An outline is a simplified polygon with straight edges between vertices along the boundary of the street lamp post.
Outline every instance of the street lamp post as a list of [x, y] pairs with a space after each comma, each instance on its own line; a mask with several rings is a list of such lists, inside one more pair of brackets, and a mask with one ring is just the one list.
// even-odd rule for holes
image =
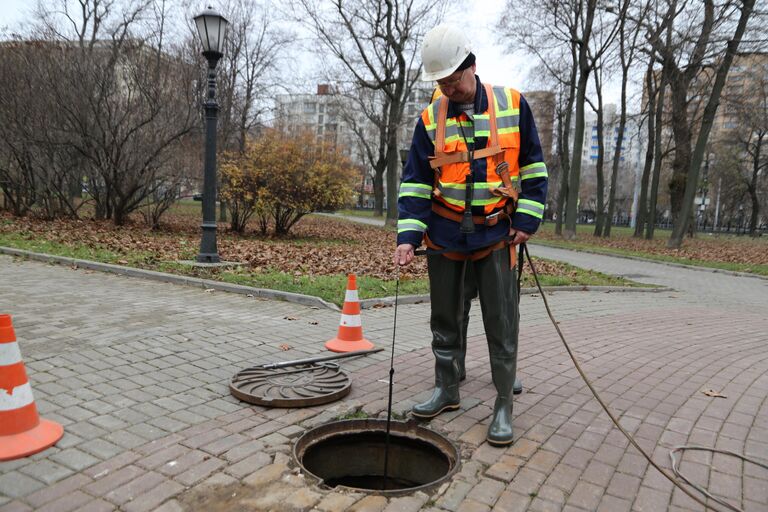
[[204, 104], [206, 124], [206, 130], [202, 211], [203, 215], [201, 244], [199, 253], [195, 260], [200, 263], [219, 263], [220, 259], [217, 250], [216, 225], [216, 138], [218, 105], [215, 99], [215, 68], [223, 53], [224, 40], [228, 21], [210, 6], [206, 10], [194, 18], [203, 48], [203, 54], [208, 62], [208, 95]]

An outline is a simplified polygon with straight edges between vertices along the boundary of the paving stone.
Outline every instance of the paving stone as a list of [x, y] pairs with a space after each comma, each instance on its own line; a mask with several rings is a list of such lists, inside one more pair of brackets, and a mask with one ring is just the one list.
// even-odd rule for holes
[[300, 510], [307, 510], [314, 506], [322, 497], [322, 495], [316, 492], [314, 492], [306, 488], [301, 488], [296, 490], [285, 499], [283, 503], [289, 507]]
[[525, 462], [522, 460], [515, 457], [508, 456], [504, 456], [500, 461], [492, 465], [486, 470], [485, 475], [492, 478], [506, 482], [510, 482], [517, 473], [519, 469]]
[[488, 505], [469, 499], [465, 499], [459, 506], [456, 510], [459, 512], [488, 512], [492, 509]]
[[26, 496], [25, 500], [35, 507], [39, 507], [45, 504], [61, 497], [91, 482], [90, 478], [82, 474], [75, 474], [45, 488]]
[[263, 444], [257, 441], [247, 441], [227, 451], [222, 457], [230, 462], [237, 462], [257, 453], [263, 452], [264, 448]]
[[124, 451], [123, 448], [117, 446], [103, 439], [94, 439], [79, 444], [78, 448], [102, 460], [105, 460], [115, 456]]
[[215, 473], [200, 484], [200, 486], [224, 486], [240, 482], [239, 480], [232, 477], [226, 474], [219, 472], [220, 473]]
[[487, 430], [487, 426], [480, 424], [475, 424], [468, 430], [462, 434], [459, 438], [459, 440], [470, 445], [477, 446], [486, 441]]
[[649, 512], [657, 510], [665, 510], [669, 507], [671, 495], [671, 492], [660, 491], [649, 487], [641, 486], [634, 500], [632, 509], [644, 512]]
[[125, 451], [106, 461], [86, 469], [83, 473], [94, 478], [100, 478], [110, 473], [128, 465], [140, 458], [138, 453], [131, 451]]
[[96, 458], [83, 451], [76, 448], [70, 448], [50, 456], [51, 460], [56, 462], [76, 471], [81, 471], [101, 461]]
[[188, 448], [179, 444], [172, 444], [136, 461], [136, 464], [147, 469], [154, 469], [176, 460], [186, 455], [192, 451]]
[[175, 476], [174, 479], [186, 486], [190, 486], [202, 480], [210, 475], [226, 463], [220, 459], [214, 457], [210, 457], [193, 466], [193, 467]]
[[240, 478], [253, 473], [257, 470], [271, 463], [273, 458], [268, 454], [263, 452], [259, 452], [225, 468], [226, 472], [238, 478]]
[[161, 474], [153, 472], [145, 472], [127, 483], [110, 491], [103, 496], [105, 499], [122, 507], [128, 502], [138, 498], [153, 489], [166, 480]]
[[104, 439], [125, 449], [133, 449], [146, 443], [148, 439], [139, 436], [126, 430], [120, 430], [115, 432], [112, 432], [104, 436]]
[[524, 512], [528, 510], [528, 506], [531, 500], [529, 496], [509, 491], [504, 491], [500, 496], [492, 510], [494, 512]]
[[159, 507], [155, 509], [155, 512], [184, 512], [184, 510], [180, 504], [177, 500], [170, 500]]
[[353, 496], [337, 493], [327, 495], [317, 504], [316, 508], [321, 512], [345, 512], [358, 498]]
[[387, 499], [382, 496], [369, 495], [357, 502], [349, 508], [349, 512], [380, 512], [384, 510], [387, 504]]
[[73, 470], [45, 459], [43, 460], [37, 461], [22, 468], [20, 471], [49, 485], [59, 481], [73, 474]]
[[454, 480], [449, 486], [446, 492], [437, 500], [436, 505], [441, 508], [449, 510], [455, 510], [461, 503], [472, 488], [472, 484], [464, 481]]
[[12, 498], [16, 498], [28, 495], [44, 487], [44, 483], [38, 480], [18, 472], [13, 472], [0, 475], [0, 495], [8, 496]]
[[184, 486], [175, 482], [166, 480], [147, 492], [143, 493], [133, 500], [123, 506], [123, 509], [127, 512], [143, 512], [156, 510], [158, 505], [169, 498], [179, 493], [184, 490]]
[[589, 510], [595, 510], [598, 506], [604, 494], [604, 489], [588, 482], [579, 482], [569, 497], [567, 503], [574, 506]]
[[90, 502], [94, 498], [81, 491], [77, 490], [67, 494], [45, 505], [38, 509], [38, 512], [70, 512], [74, 510], [78, 510], [86, 504]]
[[490, 479], [486, 479], [481, 481], [478, 485], [474, 486], [471, 491], [467, 494], [467, 498], [490, 506], [493, 506], [505, 487], [504, 483]]
[[249, 476], [243, 479], [243, 482], [248, 485], [256, 486], [257, 487], [278, 479], [287, 469], [286, 464], [274, 463], [257, 470]]
[[95, 496], [99, 497], [103, 496], [117, 488], [139, 477], [144, 471], [139, 467], [134, 465], [130, 465], [117, 470], [113, 472], [104, 473], [102, 477], [96, 479], [91, 483], [83, 487], [87, 492]]
[[384, 510], [384, 512], [416, 512], [420, 511], [429, 498], [424, 492], [418, 492], [410, 496], [396, 497], [390, 499], [389, 503]]

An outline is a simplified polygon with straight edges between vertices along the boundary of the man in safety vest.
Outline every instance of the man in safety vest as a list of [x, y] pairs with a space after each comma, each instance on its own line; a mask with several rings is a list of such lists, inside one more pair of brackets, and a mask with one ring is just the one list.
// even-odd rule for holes
[[475, 73], [475, 59], [468, 40], [459, 28], [439, 24], [427, 34], [422, 45], [423, 80], [436, 81], [443, 94], [423, 111], [415, 130], [400, 189], [397, 246], [394, 257], [396, 264], [407, 265], [413, 260], [415, 249], [424, 241], [431, 250], [427, 257], [430, 280], [432, 347], [435, 358], [435, 389], [430, 399], [413, 407], [412, 414], [420, 418], [431, 418], [445, 411], [459, 409], [459, 360], [462, 349], [465, 289], [464, 280], [469, 265], [479, 294], [491, 365], [492, 378], [497, 394], [486, 440], [495, 445], [507, 445], [513, 442], [511, 394], [515, 378], [519, 319], [516, 282], [515, 246], [526, 241], [537, 230], [543, 214], [547, 185], [547, 172], [531, 110], [519, 92], [509, 88], [483, 84]]

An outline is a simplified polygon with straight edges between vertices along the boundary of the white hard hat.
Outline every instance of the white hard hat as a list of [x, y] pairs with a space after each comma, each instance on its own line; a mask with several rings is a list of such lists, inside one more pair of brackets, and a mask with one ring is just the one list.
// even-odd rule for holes
[[452, 74], [458, 68], [471, 52], [470, 44], [465, 34], [459, 29], [453, 26], [445, 24], [440, 24], [432, 29], [426, 34], [422, 46], [422, 54], [423, 72], [420, 78], [424, 81], [430, 81], [442, 79]]

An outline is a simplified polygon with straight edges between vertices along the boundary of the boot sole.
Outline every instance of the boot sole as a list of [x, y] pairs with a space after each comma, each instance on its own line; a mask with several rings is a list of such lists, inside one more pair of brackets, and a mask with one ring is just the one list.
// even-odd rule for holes
[[490, 445], [500, 447], [508, 446], [514, 443], [514, 439], [510, 439], [509, 441], [505, 441], [491, 440], [490, 438], [486, 438], [486, 440]]
[[425, 419], [429, 419], [433, 418], [446, 411], [454, 410], [458, 410], [460, 408], [460, 404], [453, 405], [447, 405], [442, 408], [438, 411], [430, 415], [426, 415], [417, 413], [412, 410], [411, 413], [414, 417]]

